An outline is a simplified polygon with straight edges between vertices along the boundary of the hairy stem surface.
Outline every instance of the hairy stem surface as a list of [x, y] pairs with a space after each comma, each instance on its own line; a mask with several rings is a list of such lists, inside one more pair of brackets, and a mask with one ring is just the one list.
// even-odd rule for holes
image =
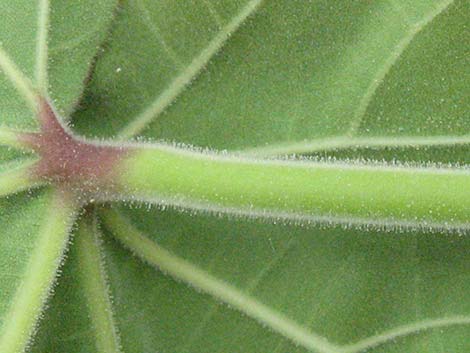
[[467, 228], [470, 224], [468, 216], [470, 209], [470, 171], [464, 169], [422, 168], [400, 166], [368, 165], [312, 162], [266, 161], [194, 152], [161, 145], [149, 148], [135, 147], [134, 152], [120, 162], [120, 172], [115, 182], [123, 198], [175, 205], [187, 208], [304, 220], [350, 223], [407, 225], [446, 228], [450, 227]]

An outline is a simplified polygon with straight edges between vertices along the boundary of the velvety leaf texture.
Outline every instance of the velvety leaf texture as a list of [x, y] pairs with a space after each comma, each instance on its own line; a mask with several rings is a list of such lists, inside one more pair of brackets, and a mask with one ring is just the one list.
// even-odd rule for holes
[[[47, 31], [47, 92], [70, 129], [85, 137], [115, 140], [160, 141], [262, 157], [290, 156], [340, 160], [346, 165], [361, 160], [399, 163], [420, 167], [444, 165], [467, 169], [470, 143], [470, 2], [466, 0], [419, 0], [415, 1], [281, 0], [54, 0], [48, 1], [0, 0], [0, 47], [33, 84], [42, 81], [37, 73], [41, 31]], [[470, 231], [320, 224], [247, 217], [121, 201], [102, 203], [96, 199], [82, 211], [59, 202], [52, 186], [0, 197], [0, 347], [10, 347], [4, 353], [28, 352], [219, 353], [287, 352], [356, 353], [360, 352], [467, 353], [470, 349]], [[0, 128], [36, 132], [39, 126], [12, 79], [0, 72]], [[9, 147], [0, 147], [0, 176], [36, 157]], [[18, 310], [29, 295], [39, 304], [24, 311]], [[41, 14], [48, 13], [48, 23], [41, 29]], [[33, 295], [25, 289], [38, 287], [43, 291]], [[58, 247], [47, 246], [50, 235]]]

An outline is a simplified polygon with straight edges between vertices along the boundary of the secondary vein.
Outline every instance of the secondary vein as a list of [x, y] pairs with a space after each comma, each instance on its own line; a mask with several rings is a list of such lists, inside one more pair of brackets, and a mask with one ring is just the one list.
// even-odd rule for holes
[[0, 68], [10, 81], [14, 87], [26, 102], [33, 112], [37, 113], [37, 97], [34, 89], [31, 82], [16, 65], [0, 45]]
[[385, 332], [362, 340], [356, 343], [343, 346], [339, 353], [357, 353], [362, 352], [404, 336], [418, 333], [427, 330], [460, 325], [470, 325], [470, 316], [455, 316], [451, 317], [425, 320], [407, 325], [397, 327]]
[[453, 0], [446, 0], [441, 3], [420, 21], [410, 27], [410, 28], [406, 34], [395, 47], [395, 49], [385, 61], [372, 80], [361, 99], [355, 112], [354, 113], [353, 121], [347, 134], [351, 136], [355, 135], [360, 126], [369, 105], [375, 93], [382, 83], [385, 77], [401, 56], [402, 54], [419, 32], [435, 18], [446, 9], [449, 5], [453, 3]]
[[118, 138], [125, 139], [132, 137], [144, 130], [146, 126], [167, 108], [181, 93], [187, 86], [200, 72], [227, 41], [230, 37], [245, 21], [249, 16], [253, 14], [260, 5], [263, 0], [251, 0], [228, 24], [223, 27], [209, 44], [200, 53], [170, 84], [163, 93], [156, 98], [147, 109], [146, 109], [118, 133]]
[[51, 197], [50, 206], [40, 228], [36, 246], [31, 255], [21, 283], [18, 287], [10, 308], [3, 321], [5, 323], [0, 334], [0, 352], [5, 353], [14, 353], [23, 352], [27, 346], [36, 326], [47, 299], [51, 291], [66, 248], [69, 240], [70, 229], [76, 214], [75, 204], [64, 194], [58, 191], [51, 191]]
[[157, 25], [152, 19], [150, 15], [149, 11], [144, 3], [140, 0], [134, 0], [136, 5], [141, 13], [143, 21], [147, 28], [151, 31], [155, 38], [160, 44], [167, 55], [172, 60], [176, 67], [180, 68], [182, 66], [182, 62], [176, 53], [173, 49], [167, 42], [164, 37]]
[[6, 196], [37, 187], [45, 183], [40, 182], [32, 180], [30, 177], [32, 166], [37, 162], [34, 160], [27, 160], [14, 168], [6, 171], [0, 174], [0, 197]]
[[104, 353], [117, 353], [121, 351], [119, 335], [113, 317], [113, 312], [108, 289], [104, 265], [99, 236], [99, 230], [97, 229], [96, 218], [92, 225], [85, 219], [80, 222], [77, 233], [76, 244], [78, 251], [80, 264], [79, 268], [82, 284], [94, 329], [97, 351]]
[[32, 150], [24, 144], [19, 137], [20, 135], [24, 135], [34, 133], [31, 131], [17, 131], [10, 129], [6, 127], [1, 127], [0, 125], [0, 145], [11, 147], [19, 149], [28, 150]]
[[111, 230], [114, 236], [135, 254], [143, 260], [175, 278], [184, 282], [199, 290], [204, 292], [238, 310], [295, 343], [313, 351], [321, 353], [334, 353], [338, 351], [339, 347], [330, 343], [327, 339], [303, 327], [291, 319], [258, 301], [250, 296], [231, 286], [227, 283], [213, 276], [189, 262], [176, 256], [145, 237], [135, 228], [119, 213], [115, 210], [105, 210], [100, 214], [107, 228]]
[[48, 38], [49, 16], [50, 8], [49, 4], [49, 0], [40, 0], [39, 4], [38, 27], [37, 39], [36, 54], [36, 78], [38, 87], [42, 94], [46, 94], [48, 89], [48, 76], [47, 72], [48, 66]]

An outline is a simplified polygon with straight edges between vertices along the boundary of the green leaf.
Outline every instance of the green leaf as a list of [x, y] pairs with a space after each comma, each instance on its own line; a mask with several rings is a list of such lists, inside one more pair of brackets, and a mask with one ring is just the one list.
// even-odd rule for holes
[[[4, 74], [0, 75], [0, 130], [37, 130], [38, 124], [31, 108], [35, 101], [33, 84], [41, 86], [41, 81], [47, 80], [47, 67], [40, 67], [47, 65], [55, 68], [49, 70], [52, 83], [52, 97], [60, 101], [59, 107], [65, 109], [77, 100], [83, 87], [84, 79], [99, 45], [104, 38], [115, 5], [113, 1], [83, 1], [75, 8], [60, 1], [49, 4], [46, 0], [32, 6], [30, 1], [1, 2], [2, 20], [0, 24], [0, 67]], [[0, 352], [19, 352], [24, 350], [36, 328], [50, 294], [63, 258], [75, 212], [75, 206], [55, 192], [26, 192], [15, 195], [7, 195], [35, 185], [28, 180], [28, 173], [22, 168], [31, 163], [31, 155], [2, 146], [0, 150], [1, 190], [2, 197], [0, 209], [1, 218], [0, 253], [2, 268], [0, 291]], [[70, 41], [91, 28], [95, 29], [94, 35], [74, 42]], [[55, 60], [55, 55], [73, 52], [78, 51], [64, 60]], [[2, 141], [15, 146], [14, 138], [8, 134]], [[49, 63], [41, 62], [41, 51], [49, 58]], [[76, 22], [69, 20], [74, 14]], [[51, 12], [51, 20], [46, 15]], [[49, 31], [48, 21], [52, 27]]]
[[[67, 195], [56, 192], [46, 198], [39, 198], [30, 204], [26, 210], [12, 208], [11, 213], [2, 214], [5, 220], [6, 232], [2, 234], [2, 247], [5, 273], [2, 282], [2, 322], [0, 330], [0, 349], [5, 352], [21, 352], [26, 348], [50, 293], [59, 267], [62, 261], [67, 244], [69, 231], [74, 219], [73, 203], [69, 202]], [[23, 217], [32, 217], [25, 222]], [[37, 214], [38, 210], [42, 210], [44, 214]], [[35, 237], [25, 241], [25, 237]]]
[[[22, 168], [32, 157], [9, 147], [18, 147], [13, 130], [34, 130], [39, 127], [30, 106], [36, 92], [48, 92], [63, 117], [80, 134], [121, 140], [134, 137], [196, 145], [205, 148], [224, 149], [260, 156], [299, 154], [338, 158], [349, 164], [355, 158], [413, 163], [413, 168], [442, 163], [465, 169], [470, 141], [468, 28], [470, 6], [467, 0], [371, 1], [321, 0], [315, 1], [209, 0], [176, 2], [143, 0], [98, 0], [29, 2], [0, 0], [0, 67], [5, 74], [0, 76], [0, 142], [11, 146], [0, 149], [0, 207], [0, 352], [14, 352], [290, 352], [349, 353], [363, 352], [467, 353], [470, 349], [470, 239], [467, 232], [407, 229], [288, 223], [282, 220], [254, 219], [117, 202], [87, 206], [73, 230], [67, 257], [63, 258], [71, 223], [79, 209], [60, 185], [20, 193], [20, 189], [33, 187]], [[56, 288], [50, 291], [59, 272]]]

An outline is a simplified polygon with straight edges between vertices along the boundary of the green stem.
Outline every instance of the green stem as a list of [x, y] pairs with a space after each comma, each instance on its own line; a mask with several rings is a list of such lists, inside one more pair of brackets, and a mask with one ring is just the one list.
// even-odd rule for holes
[[220, 155], [198, 153], [161, 145], [145, 148], [136, 148], [121, 162], [119, 172], [115, 174], [121, 197], [211, 211], [284, 218], [305, 221], [319, 221], [351, 224], [416, 226], [450, 228], [468, 228], [470, 224], [470, 171], [462, 169], [373, 165], [357, 165], [335, 163], [252, 160]]
[[44, 183], [36, 181], [31, 178], [31, 168], [37, 161], [29, 161], [24, 163], [20, 166], [14, 169], [6, 171], [7, 172], [0, 173], [0, 197], [6, 196], [12, 194], [25, 190], [37, 187]]

